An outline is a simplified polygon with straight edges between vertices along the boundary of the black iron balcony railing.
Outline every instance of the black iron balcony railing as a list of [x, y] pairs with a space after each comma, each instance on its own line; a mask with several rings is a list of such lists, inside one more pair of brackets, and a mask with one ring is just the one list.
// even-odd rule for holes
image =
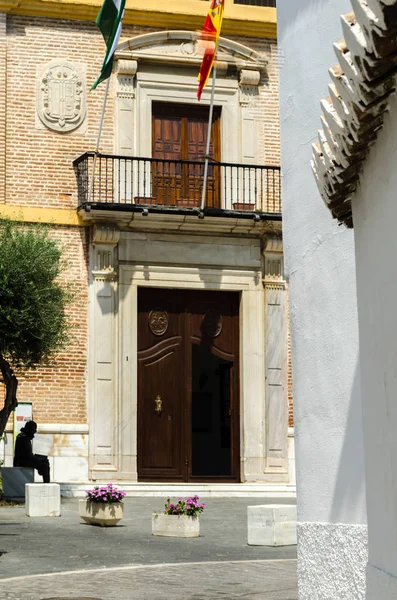
[[234, 4], [242, 4], [255, 6], [268, 7], [276, 7], [276, 0], [234, 0]]
[[[95, 162], [95, 174], [92, 180], [95, 153], [85, 153], [73, 162], [77, 178], [79, 206], [96, 203], [111, 205], [131, 205], [199, 209], [201, 201], [204, 171], [204, 162], [150, 158], [142, 158], [97, 154]], [[205, 197], [205, 208], [219, 209], [217, 211], [245, 211], [265, 213], [281, 213], [280, 167], [210, 162]]]

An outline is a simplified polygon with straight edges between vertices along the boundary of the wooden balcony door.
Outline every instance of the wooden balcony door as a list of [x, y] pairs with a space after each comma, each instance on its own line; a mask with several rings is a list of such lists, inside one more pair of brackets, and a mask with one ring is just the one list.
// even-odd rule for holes
[[[204, 170], [203, 165], [189, 165], [179, 161], [204, 161], [205, 157], [209, 112], [209, 107], [161, 102], [154, 102], [152, 106], [152, 157], [169, 161], [153, 163], [152, 176], [153, 196], [156, 203], [173, 206], [200, 206]], [[206, 199], [206, 206], [215, 207], [220, 207], [220, 167], [210, 163], [208, 174], [208, 179]], [[211, 133], [210, 157], [219, 162], [220, 158], [220, 120], [221, 112], [220, 107], [214, 107], [214, 112]]]
[[138, 296], [138, 480], [143, 481], [222, 481], [239, 482], [239, 294], [232, 292], [192, 291], [140, 288]]

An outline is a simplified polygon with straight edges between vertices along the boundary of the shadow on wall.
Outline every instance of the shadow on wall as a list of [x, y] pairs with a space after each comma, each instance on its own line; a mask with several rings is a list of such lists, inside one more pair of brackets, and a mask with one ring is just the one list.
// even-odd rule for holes
[[343, 444], [340, 455], [331, 508], [330, 519], [332, 523], [344, 522], [344, 516], [351, 513], [353, 506], [363, 505], [362, 525], [366, 522], [365, 484], [364, 473], [364, 456], [360, 378], [359, 365], [357, 364], [350, 397], [350, 402], [345, 427]]

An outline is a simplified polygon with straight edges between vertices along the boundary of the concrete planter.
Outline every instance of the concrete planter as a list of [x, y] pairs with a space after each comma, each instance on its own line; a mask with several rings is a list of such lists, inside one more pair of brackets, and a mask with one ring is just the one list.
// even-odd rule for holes
[[115, 526], [123, 517], [124, 511], [124, 502], [107, 503], [89, 502], [85, 500], [79, 500], [79, 514], [84, 521], [90, 524], [105, 527]]
[[152, 534], [158, 536], [177, 537], [186, 538], [199, 537], [200, 534], [199, 517], [192, 517], [185, 515], [177, 516], [179, 515], [172, 515], [153, 513], [152, 516]]

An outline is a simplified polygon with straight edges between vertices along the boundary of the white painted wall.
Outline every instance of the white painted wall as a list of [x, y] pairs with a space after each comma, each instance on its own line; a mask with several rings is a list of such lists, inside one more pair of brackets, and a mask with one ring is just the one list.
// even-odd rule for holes
[[278, 0], [278, 15], [280, 67], [281, 148], [282, 152], [285, 268], [290, 282], [290, 296], [298, 505], [299, 575], [300, 599], [356, 599], [365, 597], [366, 527], [365, 489], [358, 356], [358, 324], [356, 300], [353, 233], [337, 225], [321, 201], [310, 167], [311, 145], [316, 139], [320, 123], [320, 99], [328, 95], [328, 68], [336, 62], [331, 45], [342, 37], [339, 15], [351, 11], [349, 0]]
[[370, 153], [361, 178], [360, 187], [353, 204], [356, 247], [357, 289], [359, 320], [361, 372], [366, 458], [369, 551], [369, 563], [367, 572], [368, 598], [372, 600], [391, 600], [397, 598], [397, 246], [396, 242], [397, 220], [397, 204], [396, 200], [397, 180], [396, 160], [397, 148], [397, 99], [394, 95], [390, 103], [390, 111], [385, 117], [384, 127]]

